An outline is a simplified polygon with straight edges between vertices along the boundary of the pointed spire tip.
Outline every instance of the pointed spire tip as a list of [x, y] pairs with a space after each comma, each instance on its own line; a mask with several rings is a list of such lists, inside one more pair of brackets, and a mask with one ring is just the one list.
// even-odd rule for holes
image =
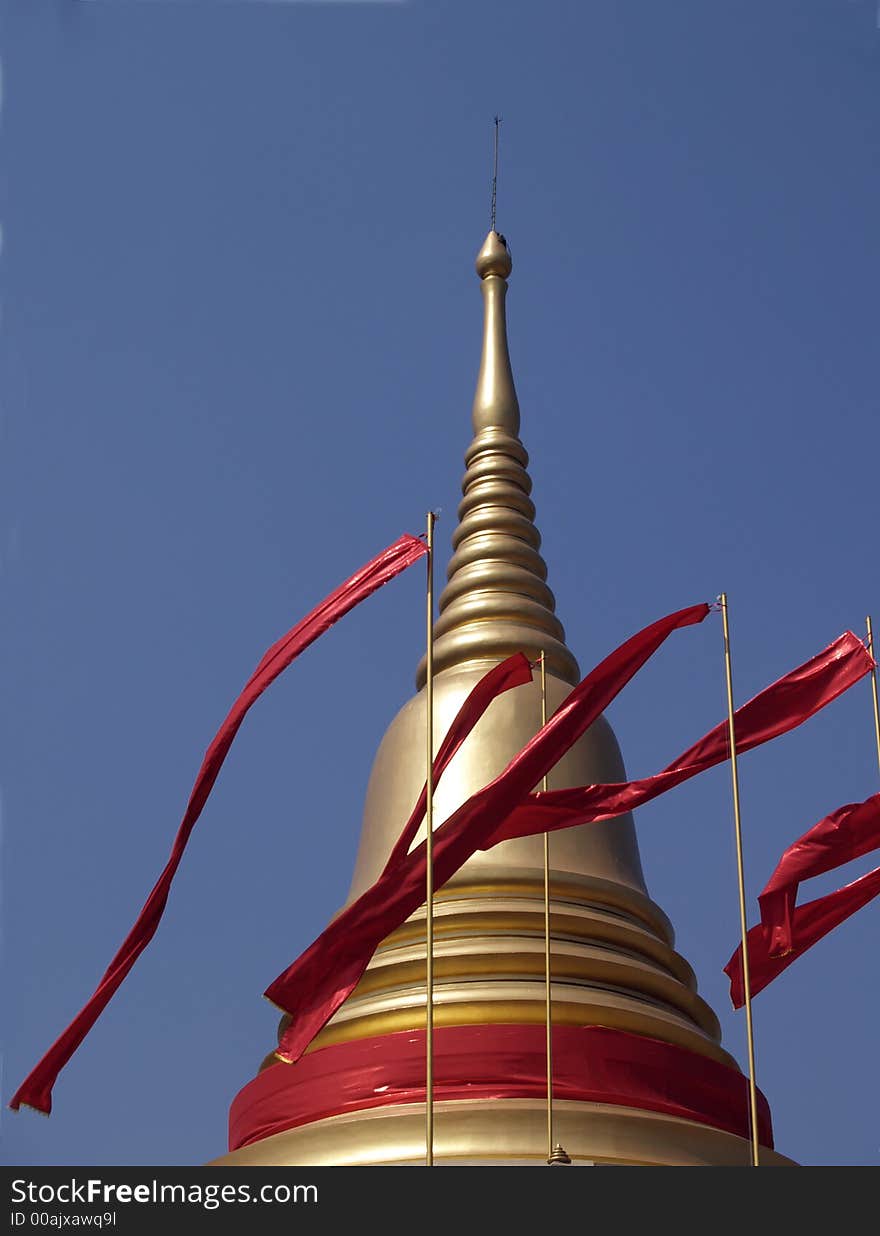
[[[519, 650], [533, 657], [544, 651], [549, 672], [565, 682], [578, 683], [579, 666], [565, 643], [565, 631], [555, 615], [555, 598], [546, 583], [547, 567], [540, 553], [541, 537], [535, 525], [527, 453], [519, 437], [520, 415], [508, 350], [505, 303], [512, 262], [505, 237], [491, 229], [476, 260], [484, 306], [483, 347], [472, 413], [474, 436], [466, 456], [458, 525], [452, 536], [454, 552], [448, 568], [448, 582], [439, 599], [439, 616], [434, 626], [433, 669], [436, 674], [470, 663], [500, 660]], [[424, 657], [416, 673], [419, 690], [426, 683], [427, 663]]]

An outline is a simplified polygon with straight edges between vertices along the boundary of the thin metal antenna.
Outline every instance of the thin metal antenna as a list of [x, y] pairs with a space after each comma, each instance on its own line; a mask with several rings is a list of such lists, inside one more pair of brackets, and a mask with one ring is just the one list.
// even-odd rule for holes
[[499, 146], [501, 115], [495, 115], [494, 120], [494, 147], [493, 170], [491, 205], [491, 223], [490, 230], [495, 233], [496, 227], [496, 207], [497, 189]]

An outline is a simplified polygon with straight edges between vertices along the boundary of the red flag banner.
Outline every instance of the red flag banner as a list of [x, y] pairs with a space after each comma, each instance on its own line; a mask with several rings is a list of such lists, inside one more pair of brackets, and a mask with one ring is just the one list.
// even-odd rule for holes
[[[639, 806], [730, 757], [728, 721], [718, 725], [661, 772], [641, 780], [532, 793], [503, 818], [480, 848], [487, 849], [502, 841], [614, 817]], [[736, 745], [738, 755], [796, 728], [870, 672], [875, 664], [861, 640], [848, 630], [815, 657], [785, 675], [735, 712]]]
[[245, 715], [265, 690], [307, 647], [349, 611], [428, 552], [425, 544], [415, 537], [404, 535], [350, 577], [268, 650], [251, 676], [206, 752], [167, 863], [135, 923], [110, 964], [91, 998], [19, 1087], [9, 1106], [17, 1110], [23, 1103], [47, 1114], [51, 1111], [52, 1089], [59, 1073], [82, 1042], [155, 933], [161, 919], [174, 878], [194, 826], [199, 817]]
[[[481, 848], [498, 823], [517, 805], [578, 739], [674, 630], [702, 622], [711, 610], [704, 604], [673, 613], [637, 633], [612, 653], [576, 687], [548, 721], [495, 780], [471, 797], [433, 833], [434, 888], [441, 888], [474, 852]], [[388, 866], [371, 888], [338, 915], [308, 949], [269, 986], [265, 995], [293, 1018], [282, 1036], [277, 1055], [289, 1063], [299, 1058], [323, 1026], [355, 988], [378, 944], [425, 901], [426, 849], [424, 841], [392, 868]]]
[[[791, 946], [789, 952], [781, 956], [771, 955], [771, 931], [761, 922], [747, 933], [751, 996], [756, 995], [825, 935], [880, 894], [880, 867], [841, 889], [794, 909], [791, 919]], [[741, 944], [723, 969], [730, 979], [730, 997], [735, 1008], [740, 1008], [745, 1002]]]
[[860, 803], [846, 804], [817, 823], [785, 851], [771, 877], [758, 899], [761, 910], [761, 922], [769, 932], [769, 951], [771, 956], [784, 955], [793, 948], [792, 921], [799, 884], [807, 879], [829, 871], [880, 847], [880, 793]]

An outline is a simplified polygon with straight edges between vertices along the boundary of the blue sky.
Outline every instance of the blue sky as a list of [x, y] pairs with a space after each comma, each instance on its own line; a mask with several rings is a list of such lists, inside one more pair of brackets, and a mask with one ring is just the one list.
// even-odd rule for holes
[[[508, 301], [512, 355], [550, 580], [570, 643], [585, 670], [633, 630], [668, 610], [729, 592], [737, 697], [741, 701], [872, 612], [880, 628], [877, 545], [880, 37], [874, 0], [635, 0], [267, 4], [252, 0], [7, 0], [0, 29], [2, 69], [0, 548], [2, 615], [3, 1102], [91, 991], [163, 865], [205, 747], [264, 648], [364, 559], [441, 506], [438, 543], [444, 558], [453, 527], [479, 352], [481, 303], [472, 260], [488, 229], [492, 115], [503, 116], [498, 222], [515, 256]], [[52, 1119], [2, 1112], [2, 1158], [17, 1165], [202, 1163], [224, 1151], [227, 1105], [273, 1044], [276, 1019], [262, 989], [319, 932], [347, 895], [369, 767], [383, 730], [410, 693], [424, 637], [419, 569], [393, 583], [317, 644], [249, 715], [200, 823], [158, 936], [57, 1085]], [[772, 1104], [778, 1149], [805, 1164], [877, 1165], [877, 905], [831, 935], [755, 1000], [758, 1081]], [[744, 1018], [731, 1010], [722, 970], [739, 934], [728, 770], [722, 767], [657, 801], [637, 816], [645, 876], [723, 1025], [725, 1045], [745, 1062]], [[785, 845], [827, 811], [878, 790], [869, 690], [864, 682], [801, 730], [744, 758], [740, 768], [750, 906]], [[725, 715], [719, 620], [673, 640], [610, 710], [632, 776], [652, 773]], [[875, 865], [867, 858], [807, 890], [823, 892]]]

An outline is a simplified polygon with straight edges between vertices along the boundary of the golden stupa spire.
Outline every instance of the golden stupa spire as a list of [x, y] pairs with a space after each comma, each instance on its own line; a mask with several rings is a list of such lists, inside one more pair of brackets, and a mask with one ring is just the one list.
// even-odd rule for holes
[[[645, 1165], [746, 1165], [750, 1160], [744, 1078], [723, 1045], [717, 1016], [699, 995], [691, 966], [675, 951], [672, 925], [645, 887], [632, 815], [627, 814], [555, 832], [549, 854], [541, 836], [519, 838], [475, 854], [435, 892], [431, 930], [431, 1025], [438, 1065], [432, 1119], [433, 1161], [453, 1164], [522, 1164], [547, 1160], [551, 1131], [574, 1162]], [[504, 304], [512, 258], [493, 220], [476, 262], [485, 304], [483, 347], [454, 551], [434, 633], [431, 737], [434, 750], [487, 668], [515, 651], [546, 655], [546, 682], [526, 684], [495, 699], [436, 787], [432, 819], [437, 826], [502, 771], [569, 694], [580, 673], [556, 617], [541, 555], [507, 344]], [[425, 1163], [427, 1145], [425, 1104], [420, 1099], [428, 1002], [428, 925], [424, 905], [380, 944], [358, 985], [297, 1063], [288, 1066], [272, 1052], [232, 1104], [229, 1154], [213, 1162], [222, 1166], [341, 1165]], [[348, 905], [369, 889], [381, 873], [425, 782], [428, 725], [424, 662], [418, 672], [419, 692], [402, 706], [384, 734], [373, 764]], [[548, 789], [627, 780], [625, 767], [610, 723], [600, 716], [551, 771]], [[635, 1060], [630, 1080], [658, 1076], [663, 1098], [628, 1091], [615, 1100], [592, 1088], [591, 1069]], [[568, 1041], [568, 1087], [549, 1113], [545, 1077], [549, 972], [553, 1069]], [[486, 1095], [489, 1073], [502, 1050], [514, 1052], [515, 1092]], [[347, 755], [330, 751], [330, 766], [345, 775]], [[671, 1060], [677, 1069], [638, 1063], [645, 1058]], [[789, 1162], [763, 1147], [761, 1163]]]
[[[530, 498], [532, 483], [527, 471], [528, 455], [519, 437], [520, 415], [507, 344], [505, 301], [512, 260], [504, 237], [492, 229], [475, 260], [485, 304], [482, 355], [472, 413], [474, 438], [466, 453], [459, 522], [452, 539], [454, 553], [447, 571], [448, 582], [439, 600], [440, 615], [435, 627], [434, 667], [436, 674], [467, 662], [499, 660], [521, 649], [535, 656], [544, 650], [548, 669], [565, 682], [576, 683], [580, 677], [577, 662], [565, 644], [564, 629], [555, 615], [555, 598], [546, 583], [547, 569], [539, 551], [542, 540], [534, 522], [535, 508]], [[417, 671], [417, 687], [425, 683], [424, 660]]]

